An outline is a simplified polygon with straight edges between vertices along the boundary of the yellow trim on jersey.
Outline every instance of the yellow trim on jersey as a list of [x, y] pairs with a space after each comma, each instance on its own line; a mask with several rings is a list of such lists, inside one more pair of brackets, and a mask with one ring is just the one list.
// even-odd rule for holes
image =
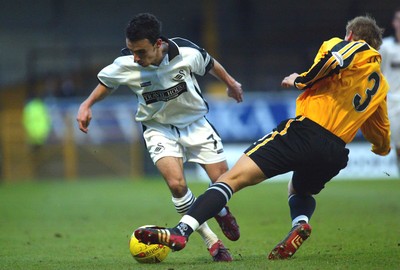
[[[342, 67], [347, 59], [353, 56], [357, 50], [366, 45], [366, 43], [362, 42], [350, 42], [342, 48], [336, 52], [337, 51], [332, 51], [332, 56], [326, 60], [326, 61], [315, 76], [306, 82], [299, 82], [295, 83], [296, 88], [301, 89], [305, 88], [306, 86], [314, 83], [318, 80], [326, 76], [339, 65]], [[316, 62], [311, 69], [307, 72], [302, 74], [301, 76], [305, 76], [305, 75], [310, 73], [311, 70], [316, 66]]]
[[282, 131], [278, 132], [278, 131], [273, 132], [271, 136], [264, 140], [263, 142], [259, 143], [253, 148], [247, 152], [245, 153], [248, 157], [260, 148], [265, 145], [270, 141], [272, 141], [275, 137], [278, 134], [282, 136], [286, 134], [288, 129], [293, 121], [301, 121], [305, 119], [305, 116], [301, 116], [300, 118], [292, 119], [291, 119], [286, 123], [285, 127]]
[[[296, 87], [304, 86], [305, 90], [296, 100], [296, 115], [302, 115], [313, 121], [340, 138], [346, 143], [352, 141], [359, 129], [366, 130], [365, 138], [376, 146], [383, 145], [385, 152], [389, 143], [389, 122], [386, 109], [379, 109], [385, 101], [388, 90], [388, 84], [381, 72], [380, 67], [381, 57], [378, 52], [363, 41], [351, 42], [344, 41], [338, 38], [334, 38], [324, 42], [315, 58], [314, 64], [309, 71], [301, 74], [296, 80]], [[358, 110], [355, 102], [356, 98], [363, 104], [363, 111]]]

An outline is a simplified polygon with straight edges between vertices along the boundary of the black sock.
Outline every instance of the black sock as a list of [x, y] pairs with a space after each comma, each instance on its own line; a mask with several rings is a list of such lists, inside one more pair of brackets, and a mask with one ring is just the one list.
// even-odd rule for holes
[[316, 207], [316, 202], [312, 195], [302, 195], [294, 194], [289, 197], [289, 201], [290, 213], [292, 220], [302, 215], [307, 216], [309, 220], [312, 216]]
[[170, 229], [176, 234], [179, 234], [188, 238], [193, 232], [193, 229], [185, 223], [181, 222], [173, 228]]
[[227, 203], [231, 197], [233, 193], [232, 189], [226, 184], [222, 182], [219, 182], [214, 184], [207, 189], [205, 193], [198, 197], [197, 199], [188, 211], [187, 214], [197, 220], [200, 225], [204, 223], [204, 222], [218, 214]]

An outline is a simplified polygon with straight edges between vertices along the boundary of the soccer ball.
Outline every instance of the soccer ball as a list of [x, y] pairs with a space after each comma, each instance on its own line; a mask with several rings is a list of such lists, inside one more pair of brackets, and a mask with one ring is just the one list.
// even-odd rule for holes
[[[152, 244], [148, 245], [143, 243], [140, 243], [133, 233], [130, 238], [129, 245], [130, 252], [135, 260], [141, 263], [159, 263], [166, 259], [171, 250], [169, 247], [159, 244]], [[142, 227], [150, 227], [153, 225], [146, 225]]]

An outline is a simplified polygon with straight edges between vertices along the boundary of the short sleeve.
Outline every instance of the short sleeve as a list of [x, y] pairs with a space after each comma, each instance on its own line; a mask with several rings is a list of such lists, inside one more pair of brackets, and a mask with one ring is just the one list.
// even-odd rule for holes
[[198, 75], [203, 76], [207, 74], [211, 70], [214, 65], [214, 59], [208, 54], [206, 50], [200, 47], [194, 43], [186, 39], [182, 38], [173, 38], [172, 40], [178, 45], [185, 58], [189, 62], [192, 72]]
[[116, 59], [113, 63], [103, 68], [97, 75], [99, 82], [109, 89], [114, 90], [118, 88], [123, 82], [126, 78], [126, 67], [124, 67], [121, 63], [121, 59], [122, 57]]
[[192, 71], [196, 74], [202, 76], [206, 75], [214, 65], [214, 61], [212, 57], [203, 49], [204, 53], [197, 51], [194, 52], [195, 56], [191, 64], [192, 68]]

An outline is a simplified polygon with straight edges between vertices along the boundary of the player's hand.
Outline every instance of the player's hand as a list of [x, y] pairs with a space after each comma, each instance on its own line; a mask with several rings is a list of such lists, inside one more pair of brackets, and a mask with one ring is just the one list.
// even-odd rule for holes
[[91, 108], [83, 104], [80, 105], [77, 115], [77, 118], [76, 118], [79, 125], [79, 128], [82, 132], [87, 133], [88, 131], [88, 127], [92, 118], [92, 115]]
[[226, 90], [228, 96], [234, 99], [239, 103], [243, 101], [243, 91], [240, 83], [236, 81], [234, 81], [233, 84], [229, 85]]
[[297, 77], [299, 77], [299, 74], [295, 73], [292, 73], [292, 74], [284, 78], [281, 84], [282, 87], [287, 87], [285, 88], [293, 87], [294, 85], [294, 83]]

